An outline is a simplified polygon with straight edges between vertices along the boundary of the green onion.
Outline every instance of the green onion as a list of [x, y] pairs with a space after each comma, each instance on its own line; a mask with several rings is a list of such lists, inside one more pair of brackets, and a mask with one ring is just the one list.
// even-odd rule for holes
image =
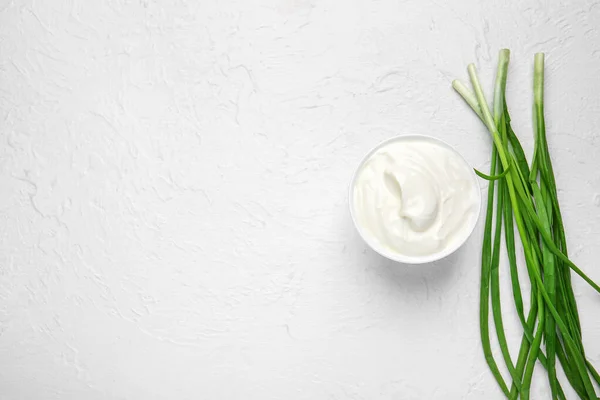
[[501, 179], [506, 176], [510, 168], [510, 166], [508, 169], [504, 170], [501, 174], [495, 175], [488, 175], [476, 169], [474, 169], [474, 171], [477, 175], [486, 180], [491, 181], [497, 180]]
[[[468, 71], [473, 90], [457, 80], [451, 84], [482, 121], [490, 133], [493, 141], [490, 175], [474, 170], [478, 175], [489, 182], [482, 252], [480, 303], [480, 330], [484, 355], [492, 374], [508, 399], [528, 399], [534, 370], [538, 360], [546, 370], [552, 399], [565, 399], [565, 394], [556, 374], [556, 359], [560, 363], [569, 384], [582, 399], [597, 399], [592, 380], [600, 385], [600, 375], [586, 357], [583, 346], [580, 318], [571, 282], [571, 269], [600, 294], [600, 287], [569, 259], [563, 221], [558, 200], [556, 183], [548, 146], [544, 118], [544, 56], [541, 52], [534, 56], [534, 149], [532, 161], [528, 163], [518, 138], [512, 127], [506, 104], [505, 93], [510, 53], [505, 49], [500, 51], [494, 92], [493, 115], [486, 100], [474, 66], [468, 65]], [[500, 246], [503, 226], [504, 236], [515, 308], [524, 332], [515, 364], [511, 358], [504, 331], [499, 287], [500, 265]], [[522, 246], [531, 287], [531, 304], [526, 318], [515, 249], [515, 226]], [[489, 308], [490, 298], [496, 334], [502, 357], [512, 381], [509, 389], [492, 354], [489, 330]]]

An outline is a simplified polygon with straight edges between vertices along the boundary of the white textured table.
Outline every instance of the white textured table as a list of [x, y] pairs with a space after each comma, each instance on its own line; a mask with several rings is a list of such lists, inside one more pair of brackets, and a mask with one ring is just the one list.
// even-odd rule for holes
[[[452, 78], [466, 78], [466, 64], [476, 62], [489, 91], [499, 47], [512, 48], [508, 99], [516, 129], [530, 152], [533, 53], [547, 52], [547, 126], [572, 256], [596, 281], [600, 281], [600, 134], [600, 2], [492, 2], [291, 0], [167, 1], [0, 0], [0, 396], [1, 400], [108, 399], [368, 399], [494, 399], [502, 397], [482, 357], [478, 328], [479, 261], [483, 221], [462, 251], [430, 267], [408, 268], [388, 262], [367, 249], [353, 229], [347, 210], [347, 184], [358, 161], [375, 143], [400, 133], [428, 133], [452, 143], [476, 167], [487, 168], [491, 142], [480, 124], [450, 88]], [[574, 278], [589, 357], [600, 365], [600, 296]], [[521, 334], [506, 284], [507, 333], [514, 348]], [[534, 398], [547, 398], [549, 389], [540, 367], [533, 386]]]

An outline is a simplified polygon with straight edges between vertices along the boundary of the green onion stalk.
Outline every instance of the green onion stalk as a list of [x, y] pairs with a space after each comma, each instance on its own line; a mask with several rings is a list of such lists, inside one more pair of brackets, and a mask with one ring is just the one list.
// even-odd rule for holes
[[[472, 90], [458, 80], [453, 81], [453, 87], [482, 121], [491, 135], [493, 142], [489, 175], [477, 170], [477, 175], [489, 181], [481, 264], [480, 305], [480, 331], [484, 357], [502, 392], [509, 399], [529, 399], [533, 373], [538, 361], [546, 371], [552, 399], [566, 399], [561, 382], [557, 378], [557, 359], [569, 384], [582, 399], [598, 399], [593, 382], [600, 385], [600, 375], [586, 357], [583, 345], [580, 318], [571, 282], [572, 270], [600, 294], [600, 287], [572, 262], [568, 255], [565, 231], [558, 200], [556, 182], [546, 136], [544, 116], [544, 55], [538, 52], [534, 59], [534, 92], [533, 115], [535, 144], [531, 164], [527, 161], [522, 146], [512, 127], [505, 96], [510, 55], [509, 50], [500, 50], [491, 111], [486, 100], [474, 64], [469, 64], [468, 69]], [[500, 253], [503, 230], [515, 308], [523, 329], [520, 347], [516, 358], [510, 354], [503, 323], [499, 284], [500, 268]], [[520, 239], [531, 289], [529, 294], [530, 306], [526, 314], [517, 265], [515, 238]], [[489, 326], [489, 311], [490, 305], [501, 356], [509, 375], [509, 380], [505, 380], [492, 353]]]

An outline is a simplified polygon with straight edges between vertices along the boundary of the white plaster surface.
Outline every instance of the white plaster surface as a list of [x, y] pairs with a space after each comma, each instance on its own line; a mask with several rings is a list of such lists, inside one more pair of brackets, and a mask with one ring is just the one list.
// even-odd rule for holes
[[[489, 166], [490, 141], [482, 127], [449, 86], [454, 77], [466, 78], [466, 64], [475, 62], [489, 91], [499, 47], [512, 48], [508, 100], [519, 135], [531, 151], [532, 62], [535, 51], [547, 52], [547, 125], [572, 257], [594, 279], [600, 282], [600, 134], [600, 3], [596, 0], [561, 1], [323, 0], [164, 1], [0, 0], [0, 400], [110, 399], [366, 399], [498, 399], [502, 397], [483, 359], [478, 332], [479, 261], [483, 220], [463, 250], [434, 265], [412, 268], [386, 261], [367, 248], [353, 228], [347, 209], [347, 184], [358, 161], [376, 143], [400, 133], [429, 133], [454, 145], [475, 167]], [[574, 277], [589, 358], [600, 366], [600, 297]], [[505, 278], [506, 326], [513, 350], [518, 344], [520, 331]], [[548, 384], [539, 367], [533, 385], [534, 399], [548, 398]]]

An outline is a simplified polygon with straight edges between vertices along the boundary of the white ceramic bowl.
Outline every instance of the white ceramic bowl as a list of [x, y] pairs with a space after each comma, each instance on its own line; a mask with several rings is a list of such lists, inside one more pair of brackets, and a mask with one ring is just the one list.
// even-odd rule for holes
[[[384, 141], [380, 143], [365, 155], [359, 164], [353, 175], [349, 190], [349, 205], [351, 217], [356, 228], [362, 238], [374, 251], [387, 258], [394, 261], [407, 264], [421, 264], [433, 262], [443, 258], [453, 253], [464, 244], [471, 235], [477, 223], [480, 214], [481, 206], [481, 192], [478, 179], [473, 169], [469, 164], [455, 148], [443, 141], [432, 136], [412, 134], [410, 135], [400, 135]], [[477, 203], [476, 207], [477, 211], [475, 217], [469, 221], [470, 225], [467, 230], [468, 234], [465, 235], [460, 241], [438, 253], [424, 256], [409, 256], [400, 254], [389, 249], [381, 245], [373, 236], [368, 234], [362, 226], [358, 223], [354, 203], [354, 190], [357, 177], [366, 161], [376, 152], [384, 146], [392, 142], [412, 138], [426, 138], [447, 148], [459, 157], [465, 164], [471, 172], [473, 183], [476, 189]]]

